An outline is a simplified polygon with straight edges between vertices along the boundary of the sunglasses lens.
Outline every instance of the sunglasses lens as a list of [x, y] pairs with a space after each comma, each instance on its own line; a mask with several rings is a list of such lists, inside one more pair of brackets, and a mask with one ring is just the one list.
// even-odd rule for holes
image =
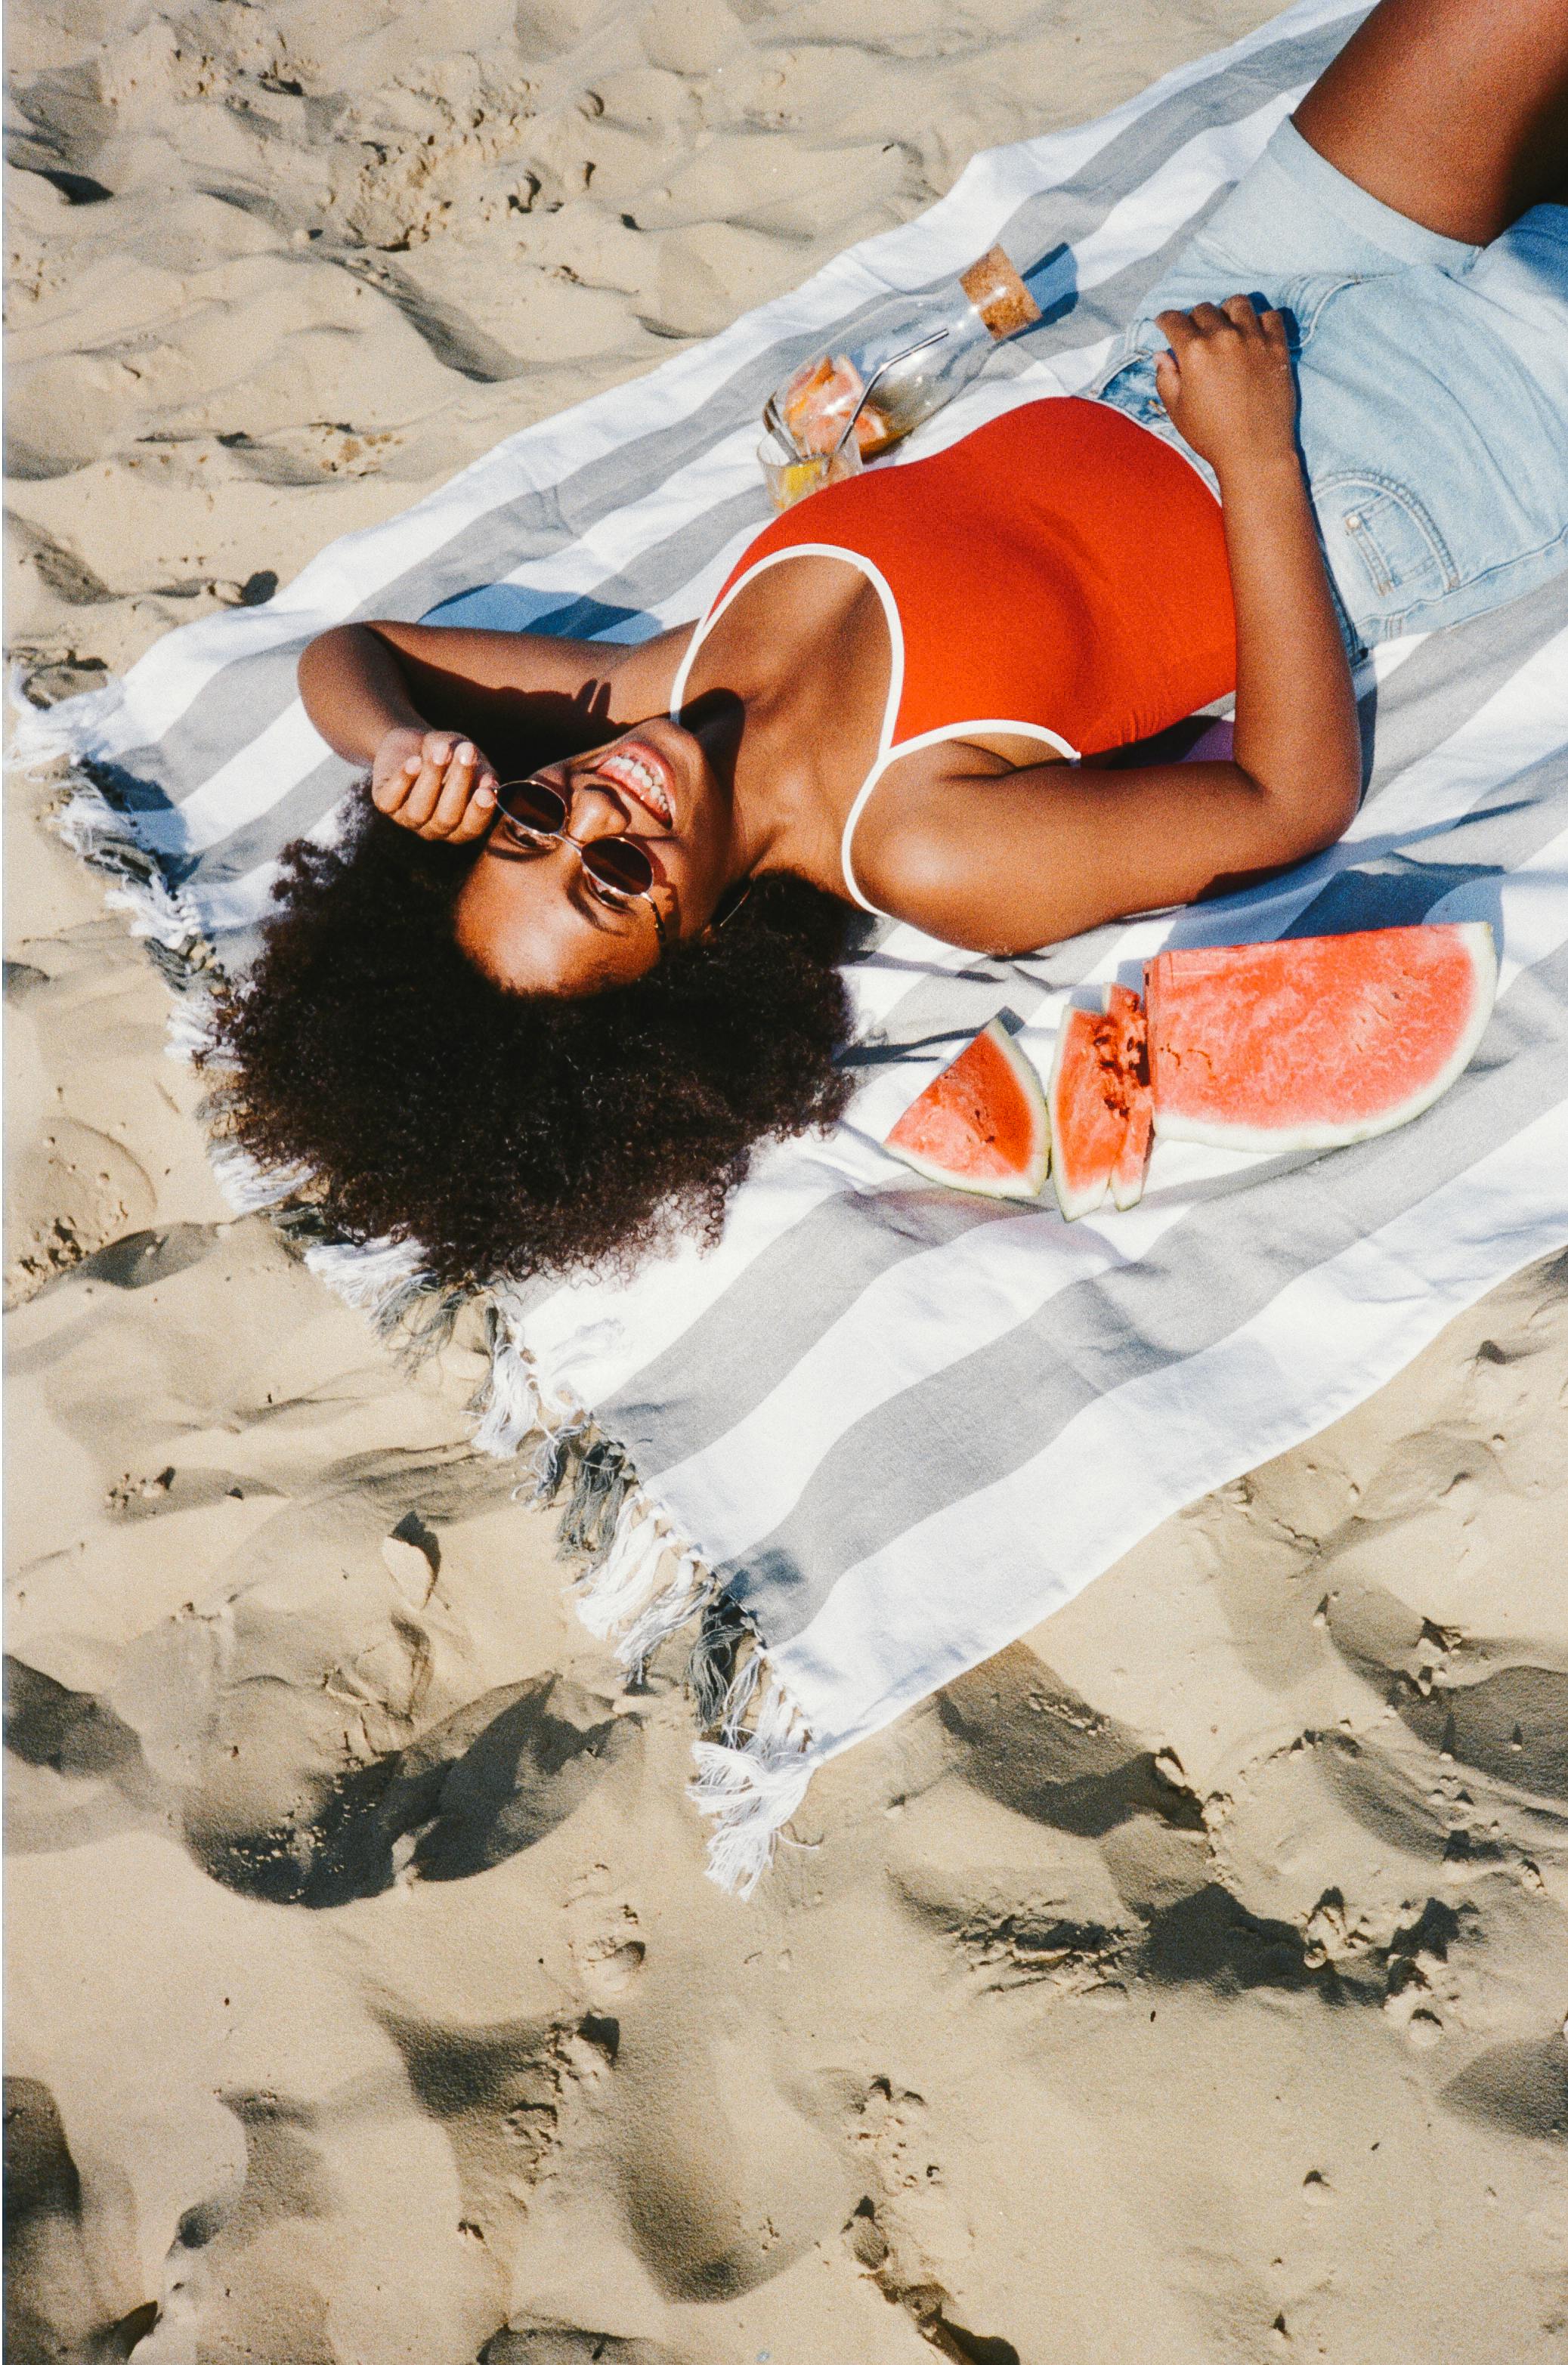
[[529, 779], [503, 785], [497, 792], [497, 804], [506, 819], [523, 831], [548, 836], [560, 833], [566, 822], [568, 808], [560, 792], [543, 781]]
[[646, 893], [653, 884], [655, 874], [649, 857], [635, 841], [613, 838], [591, 841], [581, 848], [584, 868], [594, 883], [618, 897], [635, 896]]

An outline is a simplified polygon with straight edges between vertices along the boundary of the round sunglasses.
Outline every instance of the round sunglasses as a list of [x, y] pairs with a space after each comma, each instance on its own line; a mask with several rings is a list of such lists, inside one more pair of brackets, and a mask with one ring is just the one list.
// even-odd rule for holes
[[666, 941], [666, 924], [651, 891], [657, 876], [648, 854], [637, 840], [617, 836], [578, 841], [568, 831], [569, 803], [560, 790], [543, 779], [531, 778], [499, 785], [496, 791], [497, 811], [510, 833], [532, 846], [568, 845], [577, 852], [588, 891], [598, 902], [612, 911], [624, 912], [639, 902], [645, 902], [652, 914], [661, 948]]

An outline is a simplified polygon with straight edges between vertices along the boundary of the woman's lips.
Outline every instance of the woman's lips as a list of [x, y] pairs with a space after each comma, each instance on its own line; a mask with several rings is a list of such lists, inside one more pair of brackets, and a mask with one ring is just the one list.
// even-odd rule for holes
[[674, 781], [670, 767], [656, 750], [642, 742], [622, 742], [594, 766], [599, 774], [624, 790], [666, 830], [673, 830], [675, 824]]

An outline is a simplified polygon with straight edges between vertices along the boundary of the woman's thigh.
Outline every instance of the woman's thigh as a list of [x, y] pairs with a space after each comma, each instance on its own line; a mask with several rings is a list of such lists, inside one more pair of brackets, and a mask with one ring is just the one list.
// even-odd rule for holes
[[1204, 298], [1196, 290], [1227, 279], [1226, 294], [1307, 279], [1334, 280], [1384, 275], [1417, 263], [1456, 274], [1471, 268], [1483, 250], [1442, 235], [1384, 205], [1319, 156], [1288, 119], [1277, 128], [1260, 155], [1150, 292], [1140, 309], [1145, 319], [1173, 305], [1182, 309]]

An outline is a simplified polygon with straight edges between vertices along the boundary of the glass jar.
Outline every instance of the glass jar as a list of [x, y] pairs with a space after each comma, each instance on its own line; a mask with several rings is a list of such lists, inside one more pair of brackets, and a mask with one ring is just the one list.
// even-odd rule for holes
[[[846, 459], [852, 438], [861, 462], [879, 457], [944, 406], [977, 375], [995, 345], [1040, 319], [1040, 311], [1004, 251], [995, 245], [948, 287], [927, 295], [896, 299], [844, 348], [827, 348], [802, 363], [769, 398], [763, 414], [770, 437], [802, 464]], [[831, 478], [826, 471], [802, 465], [783, 481], [799, 487], [784, 495], [770, 477], [776, 505], [785, 507]]]

